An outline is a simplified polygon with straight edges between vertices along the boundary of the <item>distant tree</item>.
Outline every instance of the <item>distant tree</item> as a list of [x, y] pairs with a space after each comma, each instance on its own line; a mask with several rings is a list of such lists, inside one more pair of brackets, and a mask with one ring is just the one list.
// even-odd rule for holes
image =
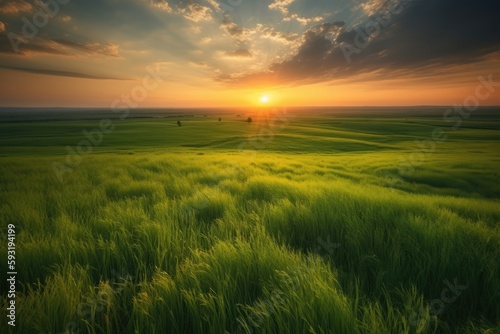
[[221, 122], [222, 118], [220, 116], [218, 120], [220, 121], [218, 122]]
[[177, 121], [177, 124], [180, 128], [182, 125], [180, 121]]
[[252, 123], [252, 118], [250, 117], [248, 117], [247, 121], [248, 123]]

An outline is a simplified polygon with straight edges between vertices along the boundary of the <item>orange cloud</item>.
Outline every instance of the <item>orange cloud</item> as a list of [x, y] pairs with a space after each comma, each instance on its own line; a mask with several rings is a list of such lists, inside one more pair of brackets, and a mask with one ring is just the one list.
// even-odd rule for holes
[[0, 5], [0, 14], [12, 15], [16, 15], [20, 13], [24, 13], [33, 11], [33, 7], [30, 3], [20, 0], [22, 1], [10, 1], [2, 5]]

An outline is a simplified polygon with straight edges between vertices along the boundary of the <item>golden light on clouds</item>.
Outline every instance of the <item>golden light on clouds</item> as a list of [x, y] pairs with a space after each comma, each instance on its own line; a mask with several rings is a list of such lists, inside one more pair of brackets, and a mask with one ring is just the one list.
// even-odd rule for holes
[[[271, 0], [264, 6], [258, 2], [234, 1], [229, 12], [217, 1], [178, 1], [164, 0], [112, 2], [93, 1], [80, 5], [60, 6], [56, 15], [42, 21], [33, 21], [34, 13], [40, 9], [26, 0], [0, 1], [0, 78], [0, 106], [108, 106], [115, 98], [141, 84], [150, 67], [160, 62], [168, 65], [168, 75], [156, 89], [150, 91], [139, 107], [253, 107], [284, 106], [446, 105], [459, 103], [475, 89], [478, 77], [492, 75], [495, 83], [500, 81], [500, 47], [494, 7], [471, 4], [449, 12], [446, 0], [434, 0], [442, 4], [428, 17], [422, 17], [425, 1], [417, 0], [401, 14], [391, 14], [391, 24], [378, 27], [379, 33], [371, 35], [366, 29], [372, 24], [372, 15], [387, 1], [367, 0], [361, 5], [353, 0], [332, 4], [325, 0], [318, 1], [313, 5], [295, 0]], [[487, 105], [500, 105], [500, 95], [496, 94], [483, 103]], [[100, 11], [112, 11], [110, 17], [93, 15]], [[115, 29], [126, 21], [128, 29]], [[449, 32], [442, 34], [442, 26], [450, 27]], [[15, 33], [19, 38], [8, 38], [9, 33]], [[356, 26], [363, 36], [356, 34]]]

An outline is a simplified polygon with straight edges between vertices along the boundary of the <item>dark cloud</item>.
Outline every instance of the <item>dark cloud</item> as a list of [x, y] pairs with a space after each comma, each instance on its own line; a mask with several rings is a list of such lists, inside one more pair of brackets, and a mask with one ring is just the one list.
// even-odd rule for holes
[[296, 83], [307, 81], [321, 81], [347, 77], [359, 74], [376, 73], [383, 77], [408, 74], [424, 68], [445, 68], [452, 65], [466, 64], [479, 61], [491, 54], [500, 50], [500, 25], [497, 20], [500, 9], [500, 2], [493, 0], [474, 1], [470, 0], [402, 0], [401, 2], [376, 0], [367, 10], [372, 15], [364, 22], [352, 29], [339, 22], [321, 24], [305, 32], [302, 37], [302, 43], [293, 57], [285, 61], [273, 64], [268, 71], [255, 74], [238, 75], [229, 80], [235, 82], [265, 82], [273, 84]]
[[119, 57], [118, 46], [110, 43], [106, 43], [104, 44], [96, 42], [88, 42], [84, 43], [82, 42], [78, 42], [62, 39], [52, 39], [52, 41], [62, 46], [70, 47], [71, 48], [85, 52], [90, 54], [103, 55], [111, 57]]
[[292, 44], [296, 43], [298, 39], [298, 35], [294, 33], [286, 33], [280, 32], [275, 30], [274, 27], [267, 25], [257, 24], [257, 28], [256, 30], [261, 33], [261, 37], [279, 41], [286, 44]]
[[65, 54], [57, 44], [48, 40], [44, 40], [39, 38], [35, 38], [29, 39], [25, 38], [21, 35], [11, 35], [12, 43], [8, 36], [4, 34], [0, 34], [0, 53], [16, 54], [15, 47], [19, 48], [18, 49], [17, 55], [25, 55], [29, 53], [59, 54]]
[[454, 63], [466, 63], [474, 61], [492, 52], [500, 50], [500, 26], [498, 22], [498, 16], [500, 12], [500, 2], [493, 0], [483, 0], [479, 1], [465, 0], [460, 1], [450, 0], [416, 0], [407, 5], [406, 10], [396, 16], [386, 33], [381, 33], [379, 37], [369, 44], [364, 51], [368, 55], [375, 55], [385, 51], [381, 64], [389, 64], [393, 63], [398, 66], [416, 66], [425, 65], [431, 62]]
[[251, 52], [247, 49], [237, 49], [239, 50], [229, 51], [224, 53], [224, 54], [226, 57], [237, 58], [252, 58], [253, 56]]
[[[324, 23], [313, 28], [305, 32], [302, 38], [303, 40], [296, 54], [290, 59], [281, 63], [274, 63], [269, 70], [261, 73], [235, 77], [234, 81], [240, 81], [252, 83], [257, 83], [264, 82], [272, 84], [278, 84], [284, 82], [300, 80], [307, 80], [311, 78], [315, 80], [319, 80], [319, 76], [325, 75], [330, 71], [329, 64], [329, 59], [339, 54], [339, 50], [335, 41], [342, 30], [345, 22], [335, 22], [331, 23]], [[229, 81], [233, 81], [230, 76]]]
[[32, 11], [33, 11], [33, 7], [29, 2], [21, 0], [11, 0], [0, 3], [0, 14], [5, 15], [17, 15], [23, 13], [28, 13]]
[[231, 37], [236, 40], [241, 41], [247, 40], [253, 32], [252, 30], [244, 28], [235, 23], [230, 21], [228, 17], [225, 17], [223, 21], [221, 22], [220, 27], [223, 31], [224, 31]]
[[64, 71], [45, 69], [28, 68], [12, 66], [0, 66], [0, 69], [4, 69], [23, 72], [38, 74], [47, 75], [67, 77], [80, 78], [87, 79], [110, 80], [130, 80], [132, 79], [122, 78], [110, 77], [98, 76], [84, 73]]
[[[19, 52], [16, 54], [24, 55], [35, 53], [62, 55], [74, 55], [79, 52], [94, 55], [102, 55], [110, 57], [119, 57], [119, 53], [118, 46], [110, 43], [86, 42], [77, 42], [64, 39], [47, 39], [36, 37], [29, 39], [22, 36], [22, 35], [10, 35], [13, 42], [17, 47]], [[16, 53], [14, 48], [8, 35], [0, 34], [0, 53]]]

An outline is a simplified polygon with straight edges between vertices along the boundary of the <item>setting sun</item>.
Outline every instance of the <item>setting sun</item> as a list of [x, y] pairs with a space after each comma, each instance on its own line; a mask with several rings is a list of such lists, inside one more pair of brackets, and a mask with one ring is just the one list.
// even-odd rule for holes
[[267, 104], [269, 102], [269, 98], [268, 95], [262, 95], [260, 98], [260, 102], [263, 104]]

